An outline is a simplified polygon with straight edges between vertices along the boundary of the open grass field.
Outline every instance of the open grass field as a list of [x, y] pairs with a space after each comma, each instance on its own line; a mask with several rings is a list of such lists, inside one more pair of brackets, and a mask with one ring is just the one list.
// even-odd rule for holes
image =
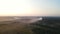
[[[60, 17], [41, 17], [44, 19], [40, 20], [42, 19], [38, 17], [32, 17], [34, 18], [30, 17], [26, 18], [28, 17], [1, 17], [0, 20], [0, 34], [60, 34]], [[39, 19], [38, 20], [38, 18], [39, 18]]]

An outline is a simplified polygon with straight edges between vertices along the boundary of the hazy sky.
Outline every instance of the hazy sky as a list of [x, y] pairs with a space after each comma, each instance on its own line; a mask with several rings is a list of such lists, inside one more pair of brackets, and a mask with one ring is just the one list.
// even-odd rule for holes
[[0, 16], [60, 16], [60, 0], [0, 0]]

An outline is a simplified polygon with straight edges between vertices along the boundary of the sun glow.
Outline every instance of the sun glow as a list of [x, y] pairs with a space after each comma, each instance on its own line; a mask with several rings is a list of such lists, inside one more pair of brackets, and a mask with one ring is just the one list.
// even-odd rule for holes
[[33, 13], [31, 11], [31, 7], [29, 3], [28, 4], [26, 0], [8, 0], [10, 1], [6, 0], [0, 0], [0, 15], [3, 16], [11, 16], [18, 15], [16, 16], [21, 15], [23, 15]]

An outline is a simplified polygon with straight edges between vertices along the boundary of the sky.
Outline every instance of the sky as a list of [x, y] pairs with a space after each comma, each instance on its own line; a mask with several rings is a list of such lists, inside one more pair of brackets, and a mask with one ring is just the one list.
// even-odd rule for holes
[[60, 0], [0, 0], [0, 16], [60, 16]]

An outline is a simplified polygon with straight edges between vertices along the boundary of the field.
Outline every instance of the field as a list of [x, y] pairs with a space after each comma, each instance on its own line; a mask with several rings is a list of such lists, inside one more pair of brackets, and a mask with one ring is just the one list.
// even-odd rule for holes
[[0, 34], [60, 34], [60, 17], [37, 17], [39, 16], [35, 17], [36, 16], [32, 17], [33, 16], [29, 17], [31, 16], [28, 17], [24, 16], [26, 17], [15, 16], [11, 16], [13, 17], [9, 16], [11, 17], [5, 16], [4, 17], [0, 17]]
[[21, 19], [17, 19], [14, 17], [0, 17], [0, 34], [33, 34], [32, 31], [28, 28], [26, 23], [22, 23]]

